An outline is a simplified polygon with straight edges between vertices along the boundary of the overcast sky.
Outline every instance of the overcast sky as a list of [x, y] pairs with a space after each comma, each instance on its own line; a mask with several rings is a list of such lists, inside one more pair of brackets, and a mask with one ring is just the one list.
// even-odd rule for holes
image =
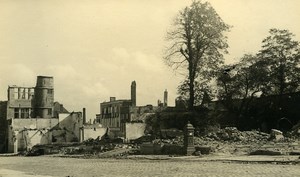
[[[169, 94], [169, 105], [173, 105], [176, 97], [176, 87], [182, 78], [165, 65], [162, 59], [166, 32], [171, 26], [172, 20], [180, 10], [192, 2], [188, 0], [65, 0], [38, 0], [8, 1], [0, 0], [0, 100], [7, 100], [7, 85], [30, 86], [35, 86], [37, 75], [54, 76], [55, 100], [61, 102], [70, 111], [81, 111], [84, 106], [87, 110], [88, 119], [93, 119], [99, 111], [100, 102], [108, 101], [110, 96], [114, 96], [118, 99], [130, 99], [130, 84], [134, 79], [137, 83], [137, 105], [156, 104], [158, 99], [163, 99], [163, 91], [168, 88]], [[270, 28], [288, 29], [297, 36], [294, 38], [300, 41], [300, 0], [212, 0], [209, 1], [224, 21], [233, 27], [228, 34], [229, 54], [225, 56], [226, 62], [234, 62], [245, 53], [255, 53], [260, 49], [262, 39], [266, 37]]]

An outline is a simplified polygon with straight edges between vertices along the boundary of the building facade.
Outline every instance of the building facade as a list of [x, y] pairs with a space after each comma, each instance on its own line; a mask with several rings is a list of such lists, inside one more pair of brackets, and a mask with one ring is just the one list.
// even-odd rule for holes
[[17, 119], [22, 118], [20, 119], [33, 118], [52, 118], [53, 116], [54, 89], [53, 88], [53, 77], [43, 76], [38, 76], [37, 79], [36, 87], [28, 87], [8, 86], [8, 96], [7, 115], [7, 119]]
[[111, 128], [115, 130], [118, 130], [122, 133], [120, 134], [124, 133], [125, 129], [125, 125], [126, 121], [128, 121], [130, 116], [129, 111], [130, 108], [132, 104], [132, 101], [130, 100], [116, 100], [115, 97], [111, 97], [109, 102], [104, 102], [100, 104], [101, 114], [100, 122], [102, 125], [102, 126]]
[[[114, 97], [110, 97], [110, 102], [104, 102], [100, 103], [100, 114], [96, 114], [96, 122], [101, 124], [103, 128], [104, 127], [108, 127], [111, 131], [119, 133], [117, 134], [127, 139], [126, 132], [130, 131], [125, 128], [134, 127], [133, 123], [140, 123], [138, 124], [144, 123], [146, 118], [151, 115], [156, 111], [159, 106], [156, 107], [151, 105], [141, 106], [137, 106], [136, 86], [137, 86], [134, 80], [131, 84], [131, 99], [127, 99], [118, 100]], [[164, 103], [160, 107], [167, 107], [168, 96], [167, 89], [164, 93]]]
[[8, 95], [8, 100], [0, 103], [0, 152], [17, 152], [21, 150], [27, 150], [37, 144], [46, 144], [54, 142], [61, 142], [80, 141], [81, 137], [82, 117], [82, 112], [74, 112], [70, 113], [60, 104], [58, 102], [54, 103], [54, 84], [53, 77], [45, 76], [37, 76], [36, 87], [27, 87], [9, 86], [7, 91]]
[[108, 127], [112, 130], [119, 133], [117, 135], [125, 137], [126, 122], [130, 121], [130, 108], [136, 106], [136, 83], [134, 80], [131, 84], [131, 99], [125, 99], [117, 100], [116, 97], [110, 97], [110, 101], [108, 102], [104, 102], [100, 103], [100, 114], [96, 114], [96, 122], [100, 123], [103, 127]]

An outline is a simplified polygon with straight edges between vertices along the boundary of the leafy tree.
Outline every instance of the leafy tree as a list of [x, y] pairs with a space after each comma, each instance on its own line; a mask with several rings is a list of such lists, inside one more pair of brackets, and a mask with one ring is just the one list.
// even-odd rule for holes
[[258, 60], [257, 56], [248, 54], [245, 54], [241, 59], [239, 63], [232, 65], [225, 66], [224, 72], [220, 72], [218, 78], [217, 77], [218, 95], [219, 99], [223, 101], [224, 105], [232, 112], [236, 113], [236, 123], [238, 123], [238, 119], [242, 117], [248, 117], [249, 105], [256, 95], [260, 93], [262, 89], [266, 84], [267, 80], [265, 76], [267, 75], [267, 71], [264, 66], [263, 62]]
[[247, 54], [242, 57], [240, 62], [236, 65], [237, 71], [237, 72], [234, 79], [236, 83], [235, 84], [239, 91], [237, 92], [238, 96], [236, 97], [243, 99], [243, 100], [247, 98], [253, 98], [254, 95], [262, 91], [262, 89], [266, 83], [267, 81], [266, 76], [268, 72], [264, 67], [265, 63], [263, 61], [259, 61], [257, 57], [253, 55]]
[[263, 40], [263, 44], [262, 49], [259, 53], [260, 59], [265, 61], [266, 65], [265, 65], [268, 70], [268, 75], [269, 81], [264, 90], [264, 94], [267, 95], [274, 94], [278, 95], [282, 95], [286, 93], [291, 93], [296, 91], [299, 89], [300, 75], [300, 51], [299, 42], [292, 39], [294, 35], [287, 30], [272, 29], [268, 32], [270, 32], [270, 36], [269, 36]]
[[[194, 89], [195, 87], [194, 95], [195, 101], [193, 102], [197, 105], [202, 105], [208, 102], [210, 102], [212, 99], [210, 95], [212, 95], [212, 91], [210, 82], [211, 78], [207, 79], [202, 79], [200, 83], [198, 80], [198, 78], [202, 76], [198, 76], [197, 80], [194, 83]], [[178, 86], [178, 93], [186, 100], [188, 100], [189, 96], [188, 94], [189, 92], [189, 81], [190, 80], [186, 79]]]
[[[217, 81], [219, 97], [225, 104], [230, 111], [235, 113], [238, 119], [244, 118], [244, 121], [238, 121], [241, 122], [245, 122], [252, 116], [264, 115], [261, 118], [269, 122], [276, 122], [286, 116], [287, 108], [284, 104], [287, 103], [286, 98], [291, 98], [282, 95], [295, 92], [299, 90], [300, 76], [300, 52], [299, 43], [291, 38], [295, 35], [286, 30], [271, 29], [268, 37], [264, 39], [262, 48], [257, 55], [244, 55], [241, 59], [239, 63], [230, 66], [226, 66], [225, 72], [219, 74]], [[251, 103], [257, 94], [261, 94], [261, 97], [264, 96], [272, 95], [272, 97], [257, 100], [256, 104], [260, 103], [264, 105], [261, 109]], [[268, 112], [273, 113], [275, 116], [266, 116]], [[259, 121], [257, 116], [255, 121]], [[271, 125], [273, 128], [276, 123]], [[258, 114], [257, 110], [260, 110]]]
[[237, 96], [235, 96], [238, 90], [239, 89], [235, 86], [237, 85], [235, 81], [235, 72], [231, 71], [235, 68], [235, 65], [224, 65], [222, 70], [218, 73], [217, 77], [218, 99], [221, 100], [228, 102], [230, 102]]
[[177, 70], [183, 68], [186, 73], [186, 79], [182, 82], [182, 86], [179, 87], [179, 92], [184, 93], [188, 93], [189, 109], [193, 110], [195, 102], [195, 93], [197, 89], [197, 85], [205, 85], [214, 75], [219, 66], [223, 61], [223, 53], [227, 53], [227, 46], [228, 48], [227, 40], [223, 33], [229, 30], [229, 26], [225, 24], [213, 8], [208, 2], [202, 3], [199, 1], [194, 1], [190, 6], [183, 9], [174, 20], [173, 27], [167, 34], [167, 40], [169, 44], [164, 58], [167, 64]]
[[263, 96], [274, 95], [274, 101], [271, 105], [271, 109], [275, 115], [275, 116], [269, 118], [269, 120], [276, 122], [285, 117], [287, 109], [286, 105], [286, 101], [284, 101], [284, 95], [292, 93], [299, 91], [300, 75], [300, 49], [299, 42], [293, 39], [294, 35], [287, 30], [274, 29], [269, 30], [269, 36], [265, 38], [262, 42], [263, 43], [262, 48], [259, 52], [258, 57], [259, 55], [260, 60], [264, 62], [264, 66], [268, 73], [266, 77], [268, 80], [267, 84], [262, 88]]

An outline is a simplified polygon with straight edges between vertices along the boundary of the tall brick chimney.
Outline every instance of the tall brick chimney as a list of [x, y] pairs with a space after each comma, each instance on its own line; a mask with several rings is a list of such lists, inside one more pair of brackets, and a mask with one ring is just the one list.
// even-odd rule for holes
[[136, 83], [134, 80], [131, 84], [131, 96], [132, 106], [136, 106]]
[[167, 88], [164, 92], [164, 99], [163, 106], [166, 107], [168, 106], [168, 93]]
[[83, 124], [87, 123], [86, 122], [86, 108], [83, 108]]

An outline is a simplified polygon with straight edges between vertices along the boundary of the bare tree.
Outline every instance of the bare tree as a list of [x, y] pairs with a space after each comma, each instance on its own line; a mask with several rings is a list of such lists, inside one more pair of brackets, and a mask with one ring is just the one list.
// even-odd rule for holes
[[228, 46], [226, 37], [223, 33], [229, 30], [229, 26], [225, 24], [213, 8], [208, 2], [202, 3], [199, 1], [194, 1], [190, 6], [183, 9], [174, 20], [173, 27], [167, 34], [168, 48], [166, 49], [164, 58], [167, 64], [176, 70], [183, 68], [186, 72], [186, 79], [182, 84], [187, 84], [188, 88], [187, 90], [189, 97], [189, 109], [193, 111], [195, 100], [195, 89], [196, 91], [195, 82], [197, 81], [199, 85], [204, 84], [214, 76], [215, 72], [223, 61], [223, 53], [227, 53]]

